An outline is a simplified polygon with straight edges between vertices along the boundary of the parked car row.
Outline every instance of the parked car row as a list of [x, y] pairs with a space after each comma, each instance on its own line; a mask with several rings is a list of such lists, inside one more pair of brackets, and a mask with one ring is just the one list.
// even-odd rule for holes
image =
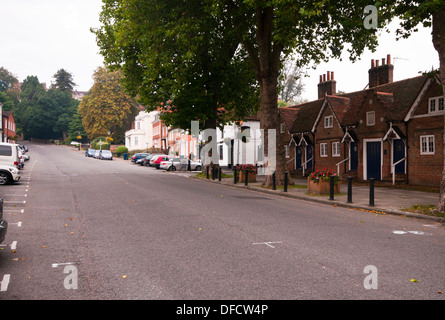
[[157, 169], [161, 169], [169, 171], [188, 170], [189, 165], [190, 163], [190, 170], [198, 171], [202, 170], [202, 164], [200, 160], [196, 161], [191, 160], [187, 158], [162, 154], [137, 153], [131, 158], [131, 162], [133, 162], [142, 166], [147, 166], [154, 167]]
[[102, 160], [113, 160], [113, 158], [112, 154], [110, 150], [103, 150], [87, 149], [85, 152], [85, 157], [91, 157]]
[[29, 160], [30, 156], [26, 154], [28, 152], [28, 148], [23, 145], [10, 143], [0, 142], [0, 185], [8, 184], [19, 181], [21, 177], [20, 170], [24, 168], [25, 162]]

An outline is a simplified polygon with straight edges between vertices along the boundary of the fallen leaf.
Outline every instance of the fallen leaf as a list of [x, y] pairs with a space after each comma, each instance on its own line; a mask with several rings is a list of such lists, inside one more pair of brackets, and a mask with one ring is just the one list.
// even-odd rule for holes
[[73, 220], [73, 218], [71, 217], [69, 217], [69, 220]]
[[200, 231], [204, 229], [202, 228], [197, 229]]
[[46, 248], [46, 245], [42, 245], [42, 248]]
[[11, 250], [12, 253], [16, 253], [16, 250]]
[[122, 278], [125, 278], [123, 279], [127, 278], [127, 275], [123, 275]]
[[18, 258], [14, 258], [11, 260], [15, 261], [18, 261]]
[[436, 292], [439, 294], [442, 294], [442, 291], [440, 290]]
[[414, 279], [409, 280], [412, 282], [418, 282], [418, 280]]

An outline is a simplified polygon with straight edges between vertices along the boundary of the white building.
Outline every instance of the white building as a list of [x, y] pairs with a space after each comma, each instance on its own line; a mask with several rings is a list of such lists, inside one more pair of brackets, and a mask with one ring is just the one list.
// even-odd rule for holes
[[153, 147], [153, 122], [155, 121], [156, 115], [160, 112], [156, 111], [148, 112], [144, 111], [140, 111], [138, 115], [136, 116], [133, 124], [133, 128], [125, 133], [125, 145], [129, 151], [136, 150], [141, 150], [151, 148]]

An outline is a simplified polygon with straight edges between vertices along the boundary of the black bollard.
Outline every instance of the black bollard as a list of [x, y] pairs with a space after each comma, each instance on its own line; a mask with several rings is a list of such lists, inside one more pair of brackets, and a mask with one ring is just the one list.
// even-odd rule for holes
[[221, 181], [222, 175], [222, 171], [221, 167], [219, 167], [218, 172], [218, 179], [220, 183]]
[[276, 185], [276, 173], [275, 171], [272, 175], [273, 190], [277, 190]]
[[209, 179], [209, 166], [207, 166], [206, 169], [206, 178]]
[[371, 178], [369, 179], [370, 181], [370, 185], [369, 202], [369, 206], [374, 206], [374, 184], [375, 178]]
[[233, 172], [234, 178], [234, 184], [238, 183], [237, 182], [237, 170], [235, 166], [234, 170], [234, 174]]
[[288, 182], [288, 172], [284, 172], [284, 192], [287, 192]]
[[216, 168], [212, 167], [212, 180], [215, 180], [216, 176]]
[[352, 177], [348, 177], [348, 188], [347, 203], [352, 203]]
[[245, 186], [249, 185], [248, 184], [248, 171], [246, 168], [245, 173]]
[[334, 200], [334, 176], [330, 176], [330, 196], [329, 200]]

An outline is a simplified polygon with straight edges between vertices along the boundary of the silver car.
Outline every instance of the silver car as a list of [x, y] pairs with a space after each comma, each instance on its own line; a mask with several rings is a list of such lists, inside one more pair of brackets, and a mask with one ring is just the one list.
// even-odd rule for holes
[[196, 161], [192, 161], [186, 158], [174, 158], [168, 161], [162, 161], [160, 167], [160, 168], [165, 169], [168, 171], [174, 171], [179, 170], [184, 171], [188, 170], [188, 163], [190, 163], [190, 169], [193, 170], [200, 171], [202, 168], [202, 164], [200, 160]]
[[99, 157], [99, 159], [104, 160], [104, 159], [107, 160], [113, 160], [111, 151], [109, 150], [101, 150]]

